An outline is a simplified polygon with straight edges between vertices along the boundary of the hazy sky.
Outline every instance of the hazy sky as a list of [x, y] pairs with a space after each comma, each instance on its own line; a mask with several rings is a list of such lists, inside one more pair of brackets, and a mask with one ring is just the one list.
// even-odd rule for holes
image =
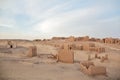
[[88, 35], [92, 37], [101, 37], [99, 38], [108, 37], [116, 37], [120, 38], [120, 0], [0, 0], [0, 38], [16, 38], [21, 39], [26, 38], [24, 39], [44, 38], [50, 38], [53, 36], [72, 36], [70, 35], [77, 36], [84, 36]]

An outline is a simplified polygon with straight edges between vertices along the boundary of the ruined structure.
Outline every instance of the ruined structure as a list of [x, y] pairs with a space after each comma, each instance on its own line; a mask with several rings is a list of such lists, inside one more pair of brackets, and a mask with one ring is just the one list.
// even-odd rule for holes
[[103, 41], [103, 43], [110, 44], [120, 44], [120, 40], [117, 38], [104, 38]]
[[76, 40], [77, 41], [89, 41], [89, 36], [85, 36], [81, 37], [77, 37]]
[[106, 60], [108, 60], [108, 54], [104, 55], [106, 56], [102, 56], [100, 61], [103, 62]]
[[74, 61], [74, 56], [73, 52], [69, 46], [68, 44], [64, 44], [64, 48], [62, 50], [61, 48], [59, 52], [58, 53], [57, 58], [58, 56], [58, 61], [66, 63], [73, 63]]
[[69, 36], [71, 37], [68, 37], [67, 41], [73, 42], [74, 40], [75, 42], [75, 37], [73, 36]]
[[[96, 46], [95, 43], [87, 43], [79, 44], [69, 43], [69, 48], [71, 48], [73, 50], [78, 50], [89, 51], [96, 52], [100, 53], [105, 52], [105, 48], [104, 47]], [[64, 47], [64, 45], [58, 44], [60, 45], [55, 45], [55, 47], [60, 47], [60, 49], [63, 49]]]
[[77, 50], [83, 50], [83, 45], [81, 44], [73, 44], [71, 45], [72, 49]]
[[64, 37], [53, 37], [52, 40], [63, 40], [67, 38]]
[[32, 41], [37, 41], [38, 42], [43, 40], [40, 39], [36, 39]]
[[37, 56], [37, 50], [36, 46], [30, 46], [28, 49], [27, 57], [32, 57]]
[[93, 43], [85, 43], [87, 44], [83, 44], [83, 50], [88, 51], [94, 51], [100, 53], [105, 52], [105, 48], [99, 46], [95, 46], [95, 44]]
[[85, 36], [84, 38], [83, 36], [83, 41], [89, 41], [89, 36]]
[[95, 45], [94, 43], [85, 43], [87, 44], [83, 44], [83, 50], [90, 51], [94, 51]]
[[16, 48], [17, 47], [16, 42], [10, 41], [8, 41], [7, 49], [8, 48]]
[[17, 46], [16, 41], [10, 40], [0, 40], [0, 47], [3, 48], [16, 48]]
[[106, 68], [102, 66], [95, 66], [93, 62], [85, 61], [87, 62], [81, 62], [80, 65], [80, 70], [84, 73], [88, 75], [106, 75]]

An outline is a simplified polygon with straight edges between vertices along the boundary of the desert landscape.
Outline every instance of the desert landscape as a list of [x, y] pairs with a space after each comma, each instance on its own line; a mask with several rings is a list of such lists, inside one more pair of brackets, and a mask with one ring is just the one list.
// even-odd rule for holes
[[120, 0], [0, 0], [0, 80], [120, 80]]
[[120, 39], [118, 38], [106, 38], [102, 39], [94, 38], [90, 38], [89, 36], [81, 37], [77, 37], [71, 36], [69, 37], [54, 37], [50, 39], [45, 39], [25, 40], [5, 39], [1, 39], [0, 42], [0, 80], [120, 80]]

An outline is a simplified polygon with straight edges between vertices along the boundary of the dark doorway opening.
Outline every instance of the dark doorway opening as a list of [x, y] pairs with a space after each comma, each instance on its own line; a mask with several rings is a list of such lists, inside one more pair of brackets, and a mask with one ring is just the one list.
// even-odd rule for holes
[[10, 44], [10, 48], [13, 48], [12, 44], [11, 46]]
[[70, 51], [72, 48], [73, 47], [70, 47]]

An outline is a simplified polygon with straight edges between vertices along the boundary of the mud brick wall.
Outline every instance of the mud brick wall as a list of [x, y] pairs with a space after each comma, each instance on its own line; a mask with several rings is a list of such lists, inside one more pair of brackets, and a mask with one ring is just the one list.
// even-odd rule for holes
[[36, 46], [30, 46], [28, 49], [27, 57], [32, 57], [37, 56], [37, 50]]
[[102, 66], [90, 66], [88, 70], [89, 71], [89, 75], [105, 75], [106, 73], [106, 68]]
[[74, 54], [72, 50], [71, 50], [69, 45], [68, 44], [64, 44], [64, 48], [59, 50], [58, 55], [58, 61], [66, 63], [73, 63], [74, 61]]

